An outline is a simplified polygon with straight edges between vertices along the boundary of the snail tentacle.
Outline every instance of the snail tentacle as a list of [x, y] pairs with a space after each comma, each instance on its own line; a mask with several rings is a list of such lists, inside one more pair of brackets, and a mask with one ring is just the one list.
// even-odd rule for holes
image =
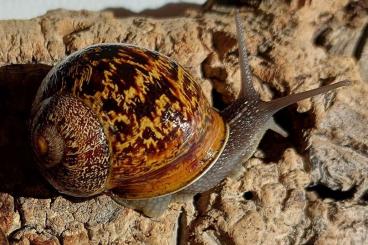
[[340, 87], [350, 85], [352, 81], [344, 80], [339, 82], [338, 82], [307, 91], [295, 94], [291, 94], [287, 96], [275, 99], [271, 101], [262, 104], [261, 108], [264, 113], [271, 113], [273, 114], [287, 106], [295, 103], [302, 100], [333, 90]]
[[239, 53], [239, 61], [241, 73], [241, 85], [242, 83], [240, 94], [240, 98], [247, 98], [248, 101], [259, 101], [259, 97], [253, 86], [252, 79], [252, 73], [249, 65], [249, 61], [247, 51], [245, 35], [244, 27], [242, 23], [241, 18], [239, 14], [239, 11], [237, 9], [235, 16], [236, 27], [238, 47]]

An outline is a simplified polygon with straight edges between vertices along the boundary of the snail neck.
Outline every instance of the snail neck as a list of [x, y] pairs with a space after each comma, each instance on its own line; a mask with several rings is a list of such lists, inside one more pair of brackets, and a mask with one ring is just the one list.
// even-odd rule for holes
[[250, 103], [244, 103], [234, 102], [230, 109], [228, 108], [221, 112], [223, 118], [229, 126], [229, 138], [221, 154], [216, 162], [209, 171], [193, 184], [185, 189], [184, 192], [189, 193], [196, 193], [206, 191], [215, 186], [241, 165], [239, 163], [250, 158], [256, 149], [265, 132], [269, 127], [269, 122], [272, 118], [272, 114], [266, 113], [262, 110], [261, 111], [264, 102]]
[[218, 164], [225, 166], [223, 167], [229, 170], [222, 174], [226, 177], [234, 168], [237, 165], [244, 160], [249, 159], [256, 150], [258, 145], [266, 131], [268, 130], [273, 121], [273, 112], [271, 112], [264, 110], [267, 104], [266, 102], [258, 101], [248, 101], [245, 99], [240, 99], [236, 102], [228, 109], [223, 111], [222, 115], [229, 125], [230, 130], [228, 142], [224, 149], [223, 153], [219, 159]]

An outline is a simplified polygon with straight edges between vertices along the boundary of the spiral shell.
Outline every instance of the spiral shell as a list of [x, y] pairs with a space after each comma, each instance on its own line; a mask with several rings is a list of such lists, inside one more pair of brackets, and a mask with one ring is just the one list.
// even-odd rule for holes
[[[211, 108], [200, 87], [184, 69], [171, 59], [156, 52], [130, 45], [116, 44], [101, 44], [92, 46], [73, 54], [52, 69], [41, 85], [33, 105], [31, 129], [35, 152], [42, 171], [49, 181], [60, 191], [79, 196], [96, 194], [105, 191], [111, 191], [123, 198], [136, 199], [155, 197], [176, 192], [192, 183], [209, 169], [221, 152], [227, 138], [227, 127], [220, 115]], [[53, 147], [46, 147], [38, 135], [51, 135], [43, 129], [43, 121], [57, 116], [56, 125], [62, 121], [63, 125], [46, 126], [55, 129], [55, 135], [61, 135], [63, 142], [57, 145], [66, 145], [59, 155], [49, 154], [48, 158], [61, 158], [47, 165], [42, 153]], [[68, 162], [68, 152], [73, 144], [76, 148], [71, 155], [78, 154], [78, 161]], [[45, 101], [53, 101], [59, 106], [45, 106]], [[66, 170], [65, 165], [73, 166], [73, 175]], [[69, 127], [73, 129], [64, 134], [59, 131]], [[46, 140], [49, 146], [56, 137]], [[96, 122], [100, 128], [101, 134], [97, 133]], [[79, 139], [76, 143], [68, 138]], [[78, 192], [83, 185], [86, 190]], [[97, 147], [83, 147], [83, 144]], [[92, 160], [99, 158], [98, 164]], [[95, 145], [92, 141], [100, 142]]]

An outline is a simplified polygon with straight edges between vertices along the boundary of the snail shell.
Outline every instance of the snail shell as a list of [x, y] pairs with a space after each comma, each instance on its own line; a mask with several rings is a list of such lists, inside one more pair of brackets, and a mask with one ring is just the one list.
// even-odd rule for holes
[[226, 126], [218, 112], [211, 108], [200, 87], [182, 67], [169, 58], [158, 53], [134, 46], [121, 44], [100, 44], [85, 49], [70, 56], [52, 69], [41, 85], [33, 105], [32, 118], [32, 138], [35, 154], [42, 172], [53, 186], [60, 192], [75, 196], [91, 196], [111, 189], [120, 196], [129, 199], [137, 199], [159, 196], [178, 191], [197, 179], [213, 164], [225, 145], [227, 134]]

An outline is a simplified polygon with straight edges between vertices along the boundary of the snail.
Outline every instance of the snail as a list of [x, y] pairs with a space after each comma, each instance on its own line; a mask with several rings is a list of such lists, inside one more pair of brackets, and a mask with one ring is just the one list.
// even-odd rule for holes
[[286, 134], [273, 120], [273, 115], [281, 109], [300, 100], [349, 84], [346, 80], [301, 93], [290, 95], [267, 102], [261, 101], [253, 87], [251, 74], [245, 44], [244, 29], [238, 13], [235, 18], [239, 48], [242, 88], [240, 97], [221, 112], [211, 107], [200, 87], [186, 70], [173, 60], [157, 52], [127, 44], [100, 44], [87, 47], [70, 55], [54, 67], [43, 80], [32, 105], [30, 124], [30, 138], [33, 152], [40, 171], [52, 186], [61, 193], [76, 197], [89, 197], [104, 193], [110, 194], [117, 202], [139, 210], [149, 217], [162, 215], [174, 195], [200, 193], [208, 190], [215, 186], [230, 174], [233, 169], [252, 156], [266, 130], [271, 129], [281, 134]]

